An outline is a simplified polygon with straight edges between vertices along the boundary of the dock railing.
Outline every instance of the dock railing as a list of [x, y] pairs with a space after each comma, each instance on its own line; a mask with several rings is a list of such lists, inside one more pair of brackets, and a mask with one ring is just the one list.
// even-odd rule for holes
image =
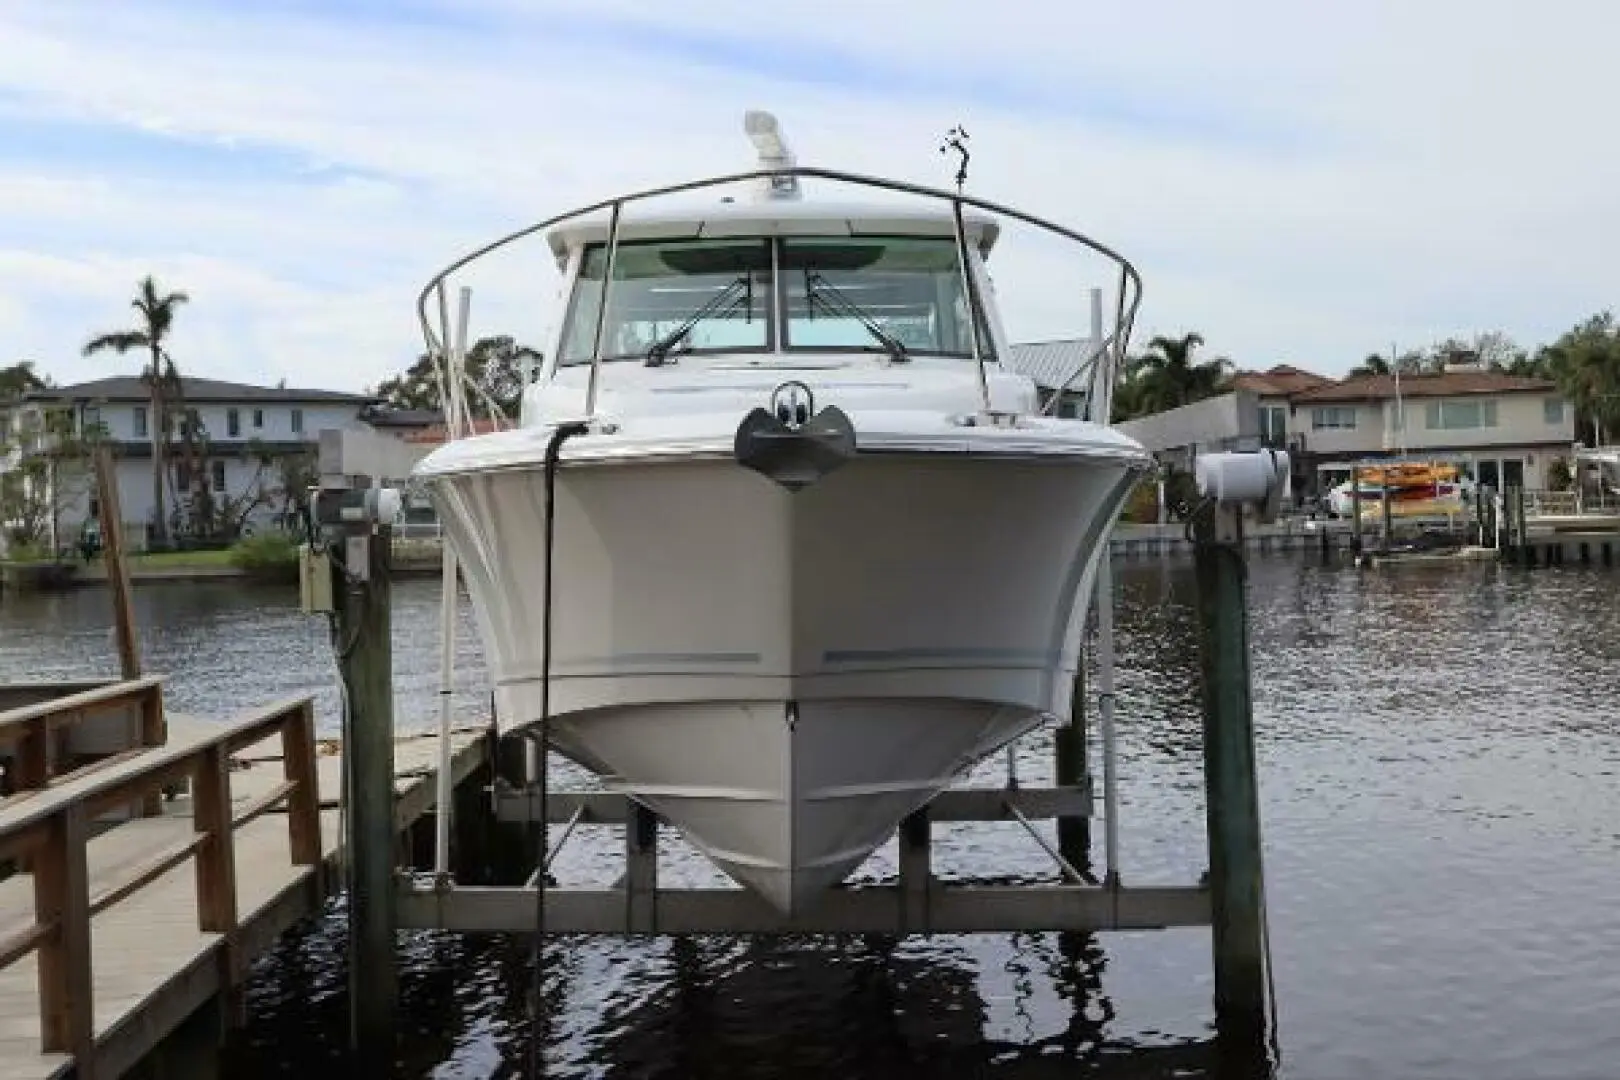
[[[0, 811], [21, 794], [40, 791], [65, 780], [110, 766], [163, 743], [166, 738], [161, 682], [156, 676], [96, 685], [72, 684], [61, 687], [44, 684], [3, 687], [0, 708], [17, 698], [33, 699], [0, 712], [0, 756], [9, 758], [4, 788], [0, 790]], [[133, 710], [139, 721], [122, 748], [83, 762], [72, 762], [66, 736], [93, 718]], [[157, 813], [156, 794], [142, 806], [145, 814]]]
[[[234, 966], [230, 944], [238, 927], [234, 831], [286, 803], [292, 863], [314, 868], [322, 859], [312, 697], [274, 702], [227, 724], [205, 738], [144, 750], [125, 760], [11, 802], [0, 810], [0, 858], [28, 858], [34, 878], [34, 923], [0, 940], [0, 969], [37, 952], [42, 1052], [73, 1054], [82, 1077], [94, 1070], [95, 1040], [91, 919], [195, 856], [199, 931], [225, 936], [227, 962]], [[191, 780], [193, 833], [91, 895], [88, 861], [89, 822], [101, 812], [154, 797], [165, 786], [184, 779]], [[238, 809], [232, 805], [230, 755], [280, 733], [286, 781]], [[73, 699], [49, 703], [59, 708]]]

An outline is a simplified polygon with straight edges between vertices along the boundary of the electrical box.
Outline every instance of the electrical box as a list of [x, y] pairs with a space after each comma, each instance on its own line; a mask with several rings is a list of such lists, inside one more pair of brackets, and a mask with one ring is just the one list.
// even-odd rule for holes
[[302, 611], [308, 614], [334, 611], [330, 557], [324, 550], [316, 551], [307, 543], [300, 546], [300, 590]]

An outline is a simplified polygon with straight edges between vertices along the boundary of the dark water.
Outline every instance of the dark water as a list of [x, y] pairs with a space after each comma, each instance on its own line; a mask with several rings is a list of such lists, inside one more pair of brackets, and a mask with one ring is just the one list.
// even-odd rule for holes
[[[1282, 1077], [1293, 1080], [1377, 1077], [1593, 1080], [1620, 1076], [1620, 644], [1617, 578], [1601, 570], [1514, 571], [1486, 565], [1414, 567], [1364, 574], [1263, 556], [1251, 562], [1252, 642]], [[1212, 1045], [1208, 931], [1181, 930], [1060, 940], [1057, 935], [979, 935], [905, 941], [588, 940], [561, 942], [547, 952], [550, 1077], [1210, 1077], [1225, 1075]], [[1128, 885], [1193, 881], [1205, 866], [1192, 591], [1187, 563], [1118, 563], [1123, 877]], [[318, 691], [324, 723], [335, 723], [324, 627], [298, 614], [292, 597], [217, 586], [137, 589], [148, 667], [170, 673], [175, 708], [222, 713], [280, 693]], [[528, 942], [413, 934], [401, 944], [409, 1077], [521, 1076]], [[331, 912], [324, 931], [289, 940], [260, 964], [250, 989], [253, 1024], [228, 1057], [229, 1076], [328, 1074], [340, 1057], [347, 1023], [340, 911]], [[88, 592], [27, 603], [0, 601], [0, 678], [112, 672], [105, 593]], [[397, 586], [401, 723], [430, 723], [436, 664], [436, 582]], [[1050, 876], [1045, 856], [1015, 825], [940, 826], [936, 866], [961, 873]], [[564, 880], [611, 880], [617, 837], [605, 832], [571, 847]], [[1024, 781], [1050, 780], [1050, 738], [1041, 734], [1019, 749]], [[709, 880], [704, 865], [672, 867], [671, 882]], [[892, 850], [878, 853], [866, 873], [892, 871]], [[1003, 778], [999, 759], [979, 770], [984, 783]]]

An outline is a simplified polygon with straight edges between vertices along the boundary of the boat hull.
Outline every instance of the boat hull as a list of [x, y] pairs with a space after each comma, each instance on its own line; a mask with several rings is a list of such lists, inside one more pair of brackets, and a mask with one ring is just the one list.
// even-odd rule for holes
[[[1105, 538], [1136, 475], [1130, 458], [1074, 455], [1001, 456], [957, 453], [865, 454], [796, 494], [724, 457], [567, 464], [558, 472], [550, 697], [553, 745], [669, 820], [723, 869], [788, 912], [802, 909], [860, 863], [897, 825], [973, 762], [1050, 717], [1066, 717], [1086, 604]], [[545, 488], [542, 471], [529, 467], [439, 476], [429, 481], [447, 536], [462, 563], [493, 678], [502, 730], [532, 725], [542, 713]]]

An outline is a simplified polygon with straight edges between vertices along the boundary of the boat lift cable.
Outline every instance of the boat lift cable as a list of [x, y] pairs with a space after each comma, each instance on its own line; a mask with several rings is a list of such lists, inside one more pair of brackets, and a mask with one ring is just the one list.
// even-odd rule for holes
[[1048, 856], [1052, 858], [1064, 876], [1074, 883], [1095, 886], [1101, 884], [1096, 877], [1074, 866], [1035, 826], [1021, 811], [1013, 800], [1009, 799], [1003, 804], [1006, 811], [1017, 821]]
[[[352, 745], [352, 723], [353, 717], [350, 690], [344, 670], [344, 661], [351, 655], [359, 640], [359, 626], [355, 627], [347, 641], [342, 640], [337, 611], [329, 611], [328, 616], [329, 633], [339, 697], [340, 714], [339, 723], [340, 736], [345, 748]], [[354, 893], [354, 862], [348, 849], [348, 818], [354, 785], [352, 754], [345, 751], [341, 753], [340, 782], [338, 804], [339, 817], [338, 872], [344, 884], [345, 903], [352, 905]], [[311, 523], [311, 545], [321, 545], [341, 571], [346, 585], [351, 579], [350, 571], [343, 561], [343, 552], [340, 545], [324, 544]]]
[[589, 424], [575, 420], [557, 425], [547, 445], [544, 462], [545, 509], [543, 545], [542, 645], [541, 650], [540, 716], [537, 722], [537, 754], [539, 763], [533, 781], [539, 788], [539, 837], [536, 854], [535, 897], [535, 927], [530, 943], [531, 989], [529, 1008], [529, 1037], [526, 1075], [534, 1080], [540, 1076], [544, 1049], [543, 1020], [543, 967], [545, 922], [546, 868], [549, 862], [548, 841], [547, 773], [549, 762], [546, 750], [551, 714], [551, 669], [553, 653], [556, 480], [562, 444], [568, 439], [589, 432]]

